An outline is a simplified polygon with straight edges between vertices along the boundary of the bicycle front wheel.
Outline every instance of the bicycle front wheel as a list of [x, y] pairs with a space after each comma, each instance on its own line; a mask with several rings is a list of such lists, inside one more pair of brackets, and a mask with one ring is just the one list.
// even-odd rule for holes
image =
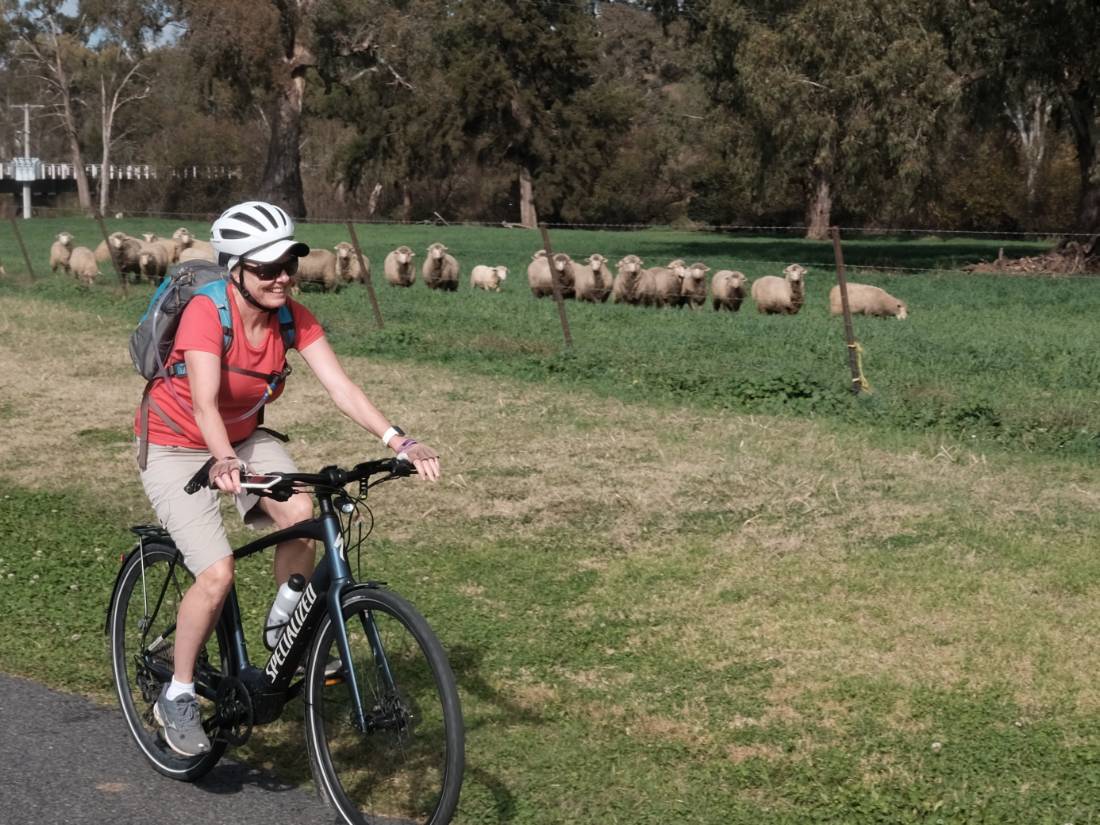
[[[214, 767], [226, 749], [226, 741], [214, 739], [210, 752], [196, 757], [185, 757], [176, 753], [165, 743], [153, 715], [153, 707], [163, 684], [171, 678], [174, 667], [174, 647], [176, 620], [180, 601], [193, 580], [174, 547], [147, 541], [142, 551], [133, 553], [126, 559], [109, 612], [108, 627], [114, 684], [128, 729], [144, 755], [160, 773], [179, 780], [194, 781]], [[215, 633], [200, 651], [195, 670], [196, 690], [210, 700], [220, 677], [230, 668], [228, 640], [223, 625], [219, 620]], [[200, 700], [200, 707], [208, 720], [213, 714], [213, 703]]]
[[[426, 622], [409, 603], [392, 592], [359, 585], [345, 593], [342, 602], [344, 627], [349, 640], [354, 680], [343, 669], [326, 677], [326, 664], [340, 658], [336, 624], [327, 616], [319, 629], [308, 662], [305, 706], [307, 746], [320, 794], [348, 824], [401, 823], [424, 825], [443, 825], [451, 820], [458, 803], [464, 763], [464, 728], [455, 680], [444, 650]], [[361, 700], [365, 724], [360, 724], [353, 699], [353, 683]]]

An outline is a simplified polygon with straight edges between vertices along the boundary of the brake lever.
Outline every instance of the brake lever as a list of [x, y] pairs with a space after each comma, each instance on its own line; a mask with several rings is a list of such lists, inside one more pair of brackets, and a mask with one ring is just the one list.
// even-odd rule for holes
[[190, 495], [205, 487], [209, 487], [209, 472], [215, 463], [215, 459], [212, 455], [209, 460], [204, 464], [186, 484], [184, 487], [185, 492]]

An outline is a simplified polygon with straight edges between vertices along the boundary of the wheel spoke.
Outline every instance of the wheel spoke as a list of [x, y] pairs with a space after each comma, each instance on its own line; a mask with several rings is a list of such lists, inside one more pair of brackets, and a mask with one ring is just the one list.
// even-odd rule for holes
[[[417, 635], [429, 631], [411, 626], [407, 618], [383, 605], [357, 605], [345, 619], [356, 677], [367, 722], [367, 731], [358, 730], [349, 680], [327, 685], [314, 674], [314, 718], [308, 730], [318, 734], [310, 739], [330, 782], [338, 806], [347, 806], [361, 822], [433, 823], [454, 804], [460, 775], [461, 722], [446, 719], [448, 712], [458, 716], [457, 697], [449, 704], [442, 695], [454, 689], [448, 666], [442, 677], [426, 654]], [[339, 655], [331, 627], [322, 653], [315, 654], [314, 663]], [[443, 653], [432, 636], [431, 643], [441, 659]]]

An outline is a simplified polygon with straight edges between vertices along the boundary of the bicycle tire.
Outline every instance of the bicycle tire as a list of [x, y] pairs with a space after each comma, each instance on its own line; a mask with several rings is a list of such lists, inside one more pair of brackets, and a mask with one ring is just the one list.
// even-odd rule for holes
[[[422, 825], [446, 825], [457, 808], [464, 766], [464, 727], [455, 679], [444, 650], [426, 621], [407, 601], [390, 591], [362, 585], [349, 589], [342, 597], [342, 610], [348, 634], [355, 673], [371, 732], [363, 734], [354, 723], [349, 681], [343, 674], [326, 679], [325, 668], [331, 658], [339, 658], [335, 623], [326, 615], [316, 634], [307, 664], [305, 710], [307, 748], [319, 793], [347, 825], [388, 822]], [[368, 622], [374, 622], [385, 656], [376, 658], [367, 636]], [[379, 666], [384, 660], [397, 690], [383, 689]]]
[[[194, 580], [181, 559], [171, 566], [177, 554], [176, 547], [147, 541], [142, 552], [134, 552], [125, 561], [109, 612], [109, 635], [113, 678], [117, 695], [129, 732], [146, 758], [159, 773], [181, 781], [195, 781], [214, 767], [226, 750], [226, 741], [212, 739], [209, 753], [194, 757], [182, 756], [171, 750], [160, 735], [160, 728], [153, 716], [153, 705], [162, 683], [159, 679], [165, 671], [170, 675], [172, 666], [172, 634], [167, 635], [155, 651], [141, 652], [143, 636], [154, 641], [175, 624], [180, 598]], [[195, 679], [230, 672], [228, 636], [220, 618], [215, 631], [200, 653]], [[212, 704], [200, 699], [200, 710], [205, 718], [213, 714]], [[149, 631], [143, 634], [141, 624], [145, 620]], [[153, 614], [146, 619], [146, 604]], [[158, 596], [165, 583], [163, 600]], [[149, 668], [152, 661], [159, 673]]]

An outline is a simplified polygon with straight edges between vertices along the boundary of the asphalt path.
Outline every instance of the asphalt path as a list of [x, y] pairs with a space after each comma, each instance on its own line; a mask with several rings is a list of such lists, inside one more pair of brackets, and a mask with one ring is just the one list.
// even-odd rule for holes
[[190, 825], [197, 823], [248, 825], [301, 825], [334, 822], [333, 814], [312, 792], [291, 786], [270, 773], [223, 759], [207, 776], [193, 784], [171, 780], [154, 771], [129, 738], [119, 710], [94, 704], [82, 697], [57, 692], [27, 680], [0, 674], [0, 823], [39, 825]]

